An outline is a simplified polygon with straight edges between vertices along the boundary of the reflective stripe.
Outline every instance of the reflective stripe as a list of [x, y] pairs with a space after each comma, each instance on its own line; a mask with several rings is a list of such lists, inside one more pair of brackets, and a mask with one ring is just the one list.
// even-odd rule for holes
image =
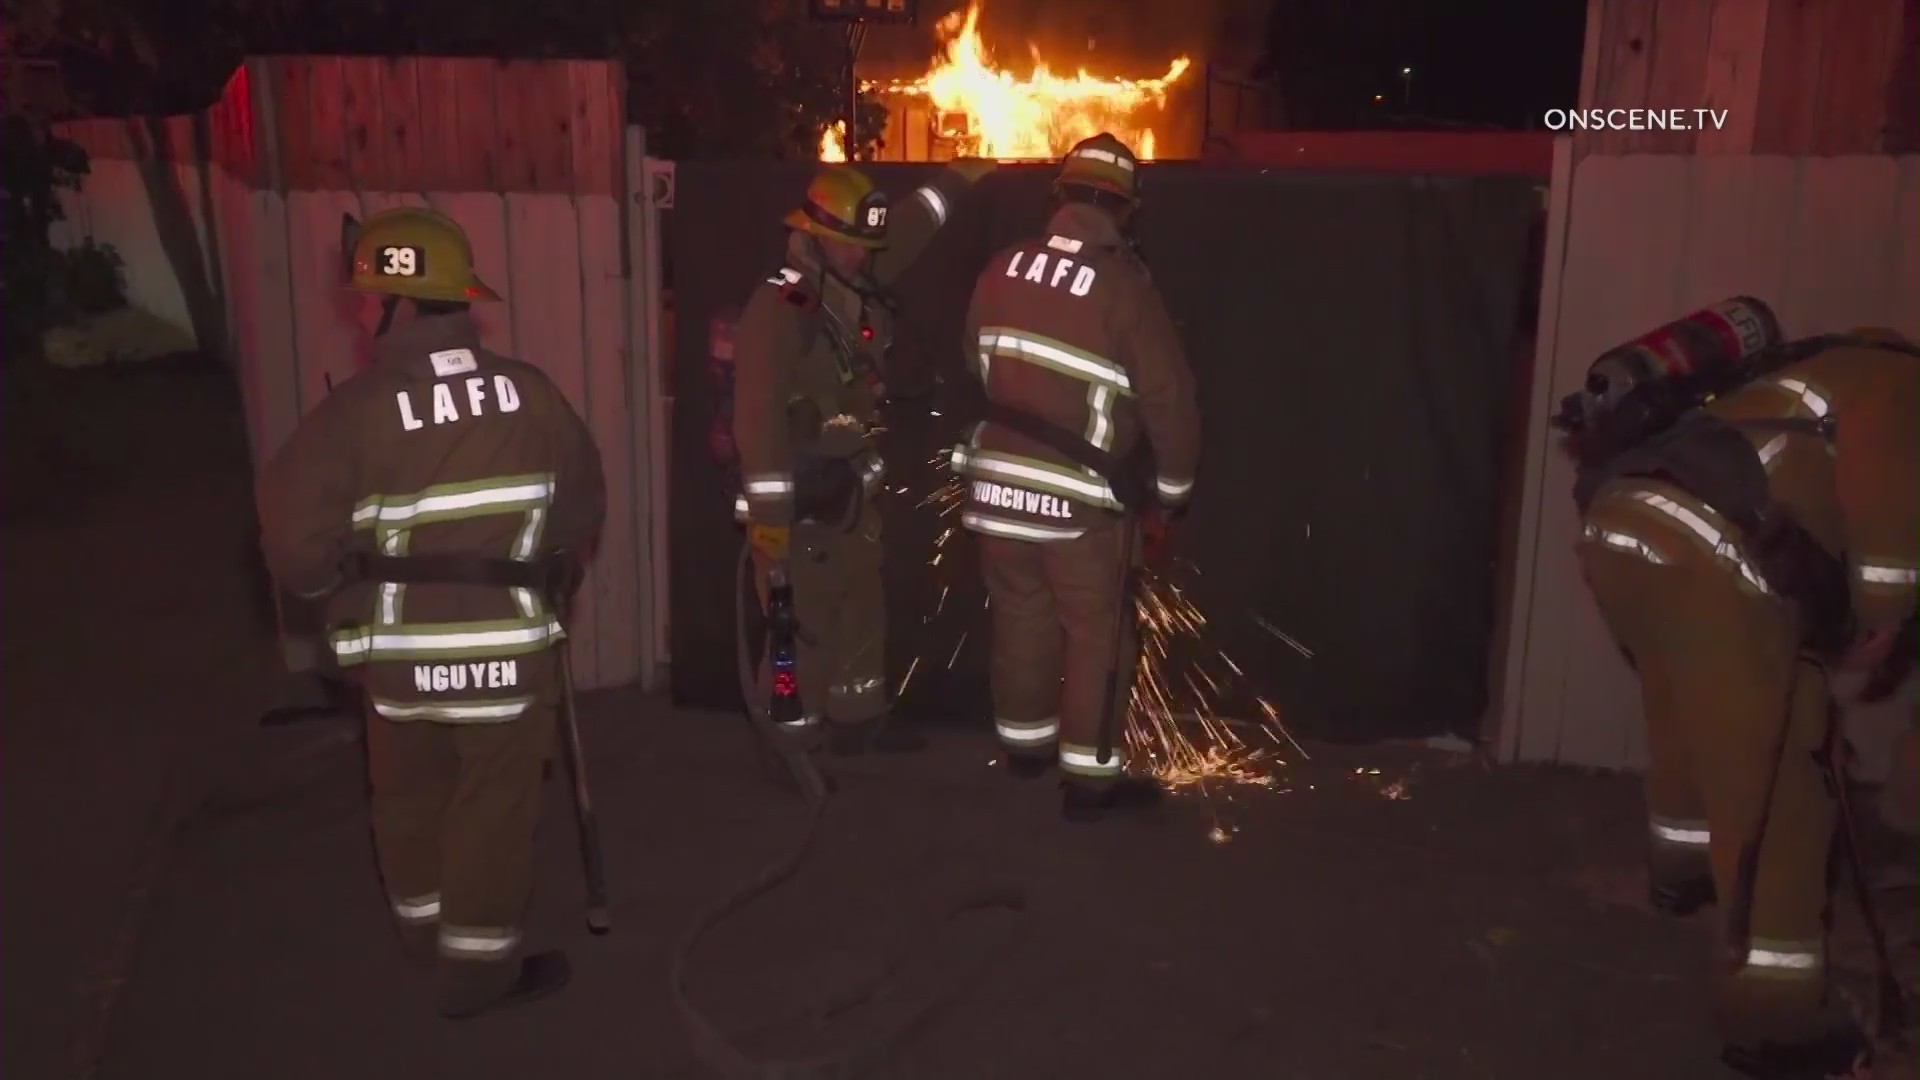
[[1112, 748], [1110, 758], [1104, 763], [1100, 762], [1097, 748], [1086, 748], [1063, 743], [1060, 748], [1060, 763], [1063, 770], [1081, 775], [1093, 777], [1118, 776], [1123, 770], [1123, 755], [1118, 747]]
[[373, 706], [380, 715], [396, 721], [422, 719], [451, 722], [497, 722], [515, 719], [524, 713], [533, 701], [531, 697], [479, 701], [424, 703], [400, 703], [374, 698]]
[[791, 495], [794, 489], [794, 483], [789, 473], [752, 474], [745, 478], [743, 486], [745, 492], [748, 496], [773, 497]]
[[1050, 542], [1074, 539], [1084, 535], [1086, 530], [1037, 525], [1008, 521], [973, 511], [967, 511], [962, 513], [962, 526], [972, 531], [1005, 538], [1038, 542]]
[[1184, 500], [1192, 491], [1194, 487], [1194, 480], [1175, 480], [1157, 476], [1155, 483], [1157, 493], [1165, 500], [1174, 501]]
[[[382, 582], [380, 589], [377, 621], [384, 625], [394, 625], [400, 621], [405, 584], [393, 582]], [[410, 539], [409, 530], [387, 530], [380, 544], [385, 555], [397, 557], [405, 555]]]
[[1758, 450], [1758, 455], [1764, 467], [1770, 470], [1773, 465], [1774, 461], [1787, 446], [1789, 437], [1785, 434], [1777, 434]]
[[394, 913], [401, 921], [414, 924], [434, 921], [439, 917], [441, 910], [441, 896], [436, 892], [408, 898], [393, 898], [391, 902]]
[[1638, 556], [1654, 564], [1665, 564], [1666, 560], [1663, 555], [1646, 542], [1627, 533], [1611, 530], [1601, 529], [1589, 523], [1584, 527], [1583, 534], [1586, 539]]
[[451, 658], [455, 656], [494, 657], [517, 655], [541, 649], [566, 635], [558, 621], [550, 618], [542, 621], [510, 620], [465, 623], [401, 625], [389, 628], [358, 628], [337, 633], [330, 640], [337, 658], [344, 664], [375, 660]]
[[1114, 427], [1110, 416], [1112, 400], [1115, 392], [1112, 387], [1101, 383], [1092, 383], [1089, 388], [1088, 399], [1089, 421], [1087, 441], [1100, 451], [1110, 451]]
[[1081, 240], [1053, 234], [1047, 241], [1047, 246], [1052, 249], [1068, 253], [1078, 253], [1082, 248], [1083, 244]]
[[1108, 484], [1085, 470], [1075, 473], [1062, 466], [1039, 460], [975, 449], [966, 454], [961, 467], [969, 474], [975, 473], [1021, 481], [1026, 485], [1045, 489], [1051, 492], [1118, 509], [1120, 505]]
[[1710, 844], [1711, 836], [1706, 823], [1701, 821], [1687, 821], [1657, 818], [1651, 818], [1650, 827], [1655, 837], [1663, 843], [1684, 846], [1705, 846]]
[[783, 287], [799, 283], [802, 279], [802, 275], [797, 271], [791, 268], [783, 268], [774, 276], [766, 279], [768, 283]]
[[1070, 156], [1087, 158], [1097, 160], [1116, 165], [1126, 171], [1134, 171], [1135, 167], [1134, 162], [1127, 158], [1116, 155], [1109, 151], [1096, 148], [1086, 148], [1073, 152]]
[[1106, 359], [1055, 340], [1000, 327], [992, 327], [981, 330], [978, 343], [981, 349], [994, 355], [1023, 359], [1082, 380], [1104, 382], [1120, 392], [1130, 394], [1132, 390], [1129, 377], [1125, 369]]
[[510, 928], [485, 928], [459, 927], [443, 924], [439, 936], [439, 947], [442, 954], [453, 958], [475, 960], [499, 960], [508, 958], [521, 939], [519, 934]]
[[[516, 539], [511, 557], [518, 561], [529, 561], [540, 548], [547, 511], [545, 507], [535, 507], [528, 510], [520, 533]], [[513, 594], [523, 616], [530, 619], [536, 618], [543, 614], [540, 602], [532, 590], [525, 588], [514, 588]]]
[[936, 221], [936, 225], [943, 225], [948, 215], [948, 209], [945, 197], [936, 189], [930, 186], [922, 186], [914, 193], [926, 204]]
[[821, 717], [817, 715], [804, 715], [794, 721], [776, 721], [777, 725], [783, 728], [794, 730], [816, 727], [821, 722]]
[[1000, 739], [1006, 743], [1024, 746], [1040, 745], [1051, 742], [1058, 737], [1060, 726], [1057, 717], [1032, 724], [1019, 724], [1003, 719], [996, 719], [996, 731]]
[[375, 523], [390, 525], [417, 525], [429, 521], [457, 519], [511, 509], [524, 509], [548, 504], [553, 496], [554, 482], [552, 474], [531, 474], [482, 481], [437, 485], [408, 496], [375, 495], [362, 500], [351, 514], [355, 528], [368, 527]]
[[1864, 584], [1897, 586], [1912, 585], [1920, 580], [1920, 572], [1910, 565], [1861, 561], [1856, 567], [1856, 574]]
[[734, 504], [734, 517], [737, 522], [746, 523], [750, 518], [750, 507], [745, 495], [735, 495]]
[[1751, 939], [1745, 965], [1756, 975], [1763, 977], [1776, 977], [1803, 978], [1815, 976], [1823, 965], [1822, 951], [1818, 942], [1768, 940], [1756, 937]]
[[1825, 418], [1830, 410], [1830, 404], [1823, 394], [1805, 381], [1795, 378], [1779, 378], [1773, 381], [1779, 387], [1797, 396], [1802, 406], [1816, 418]]
[[1701, 513], [1665, 496], [1649, 491], [1635, 491], [1631, 498], [1660, 512], [1681, 525], [1705, 543], [1715, 555], [1735, 567], [1743, 578], [1763, 594], [1771, 594], [1770, 589], [1723, 530], [1708, 520], [1708, 515], [1717, 520], [1719, 516], [1710, 510]]

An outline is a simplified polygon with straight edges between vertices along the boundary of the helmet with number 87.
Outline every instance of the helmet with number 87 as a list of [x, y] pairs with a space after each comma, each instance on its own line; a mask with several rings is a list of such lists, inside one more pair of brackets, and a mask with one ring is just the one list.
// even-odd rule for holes
[[502, 299], [475, 273], [471, 246], [462, 228], [448, 216], [426, 208], [400, 207], [373, 214], [358, 230], [351, 240], [350, 284], [354, 289], [411, 299], [460, 303]]
[[845, 166], [829, 166], [818, 173], [809, 185], [803, 204], [785, 216], [784, 225], [826, 239], [868, 249], [878, 249], [886, 246], [888, 203], [885, 193], [875, 188], [870, 178], [857, 169]]

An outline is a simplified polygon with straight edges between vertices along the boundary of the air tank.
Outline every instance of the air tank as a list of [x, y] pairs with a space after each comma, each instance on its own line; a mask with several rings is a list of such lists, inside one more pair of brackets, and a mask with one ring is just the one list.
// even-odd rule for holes
[[1768, 304], [1750, 296], [1736, 296], [1696, 311], [1605, 352], [1589, 367], [1583, 390], [1564, 398], [1554, 424], [1569, 431], [1588, 427], [1598, 415], [1615, 407], [1630, 391], [1651, 389], [1662, 383], [1678, 383], [1703, 394], [1726, 390], [1728, 381], [1737, 380], [1747, 361], [1784, 340], [1778, 321]]

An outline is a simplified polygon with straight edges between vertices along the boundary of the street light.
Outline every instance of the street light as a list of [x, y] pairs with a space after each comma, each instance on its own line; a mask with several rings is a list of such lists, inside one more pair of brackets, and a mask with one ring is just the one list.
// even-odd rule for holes
[[1403, 106], [1410, 107], [1411, 91], [1411, 85], [1413, 70], [1410, 66], [1402, 67], [1400, 72], [1403, 82]]

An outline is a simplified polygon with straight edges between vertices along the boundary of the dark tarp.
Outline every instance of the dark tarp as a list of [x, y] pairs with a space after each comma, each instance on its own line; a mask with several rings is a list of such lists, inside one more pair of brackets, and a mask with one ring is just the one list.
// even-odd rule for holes
[[[1185, 339], [1200, 387], [1205, 449], [1194, 504], [1176, 545], [1198, 567], [1189, 592], [1212, 619], [1211, 644], [1224, 648], [1298, 733], [1354, 740], [1474, 732], [1487, 700], [1487, 654], [1493, 618], [1496, 487], [1529, 235], [1541, 198], [1532, 180], [1256, 172], [1168, 162], [1146, 168], [1143, 252]], [[731, 595], [741, 534], [730, 518], [733, 479], [707, 448], [717, 395], [708, 373], [709, 320], [738, 306], [781, 263], [780, 215], [801, 195], [811, 167], [803, 164], [680, 162], [671, 229], [678, 331], [673, 441], [671, 646], [675, 698], [686, 705], [737, 706]], [[935, 485], [928, 459], [957, 438], [958, 423], [930, 392], [939, 378], [964, 379], [959, 332], [973, 281], [991, 252], [1041, 227], [1049, 168], [1010, 166], [987, 178], [900, 286], [903, 319], [888, 385], [908, 398], [890, 414], [889, 480], [923, 494]], [[989, 712], [981, 592], [963, 533], [930, 569], [934, 535], [948, 525], [907, 496], [886, 499], [891, 619], [889, 653], [896, 680], [921, 656], [899, 709], [982, 720]], [[934, 165], [877, 165], [872, 175], [899, 199]], [[1285, 632], [1313, 652], [1307, 658], [1258, 623]], [[1221, 712], [1246, 716], [1250, 701], [1222, 701]]]

